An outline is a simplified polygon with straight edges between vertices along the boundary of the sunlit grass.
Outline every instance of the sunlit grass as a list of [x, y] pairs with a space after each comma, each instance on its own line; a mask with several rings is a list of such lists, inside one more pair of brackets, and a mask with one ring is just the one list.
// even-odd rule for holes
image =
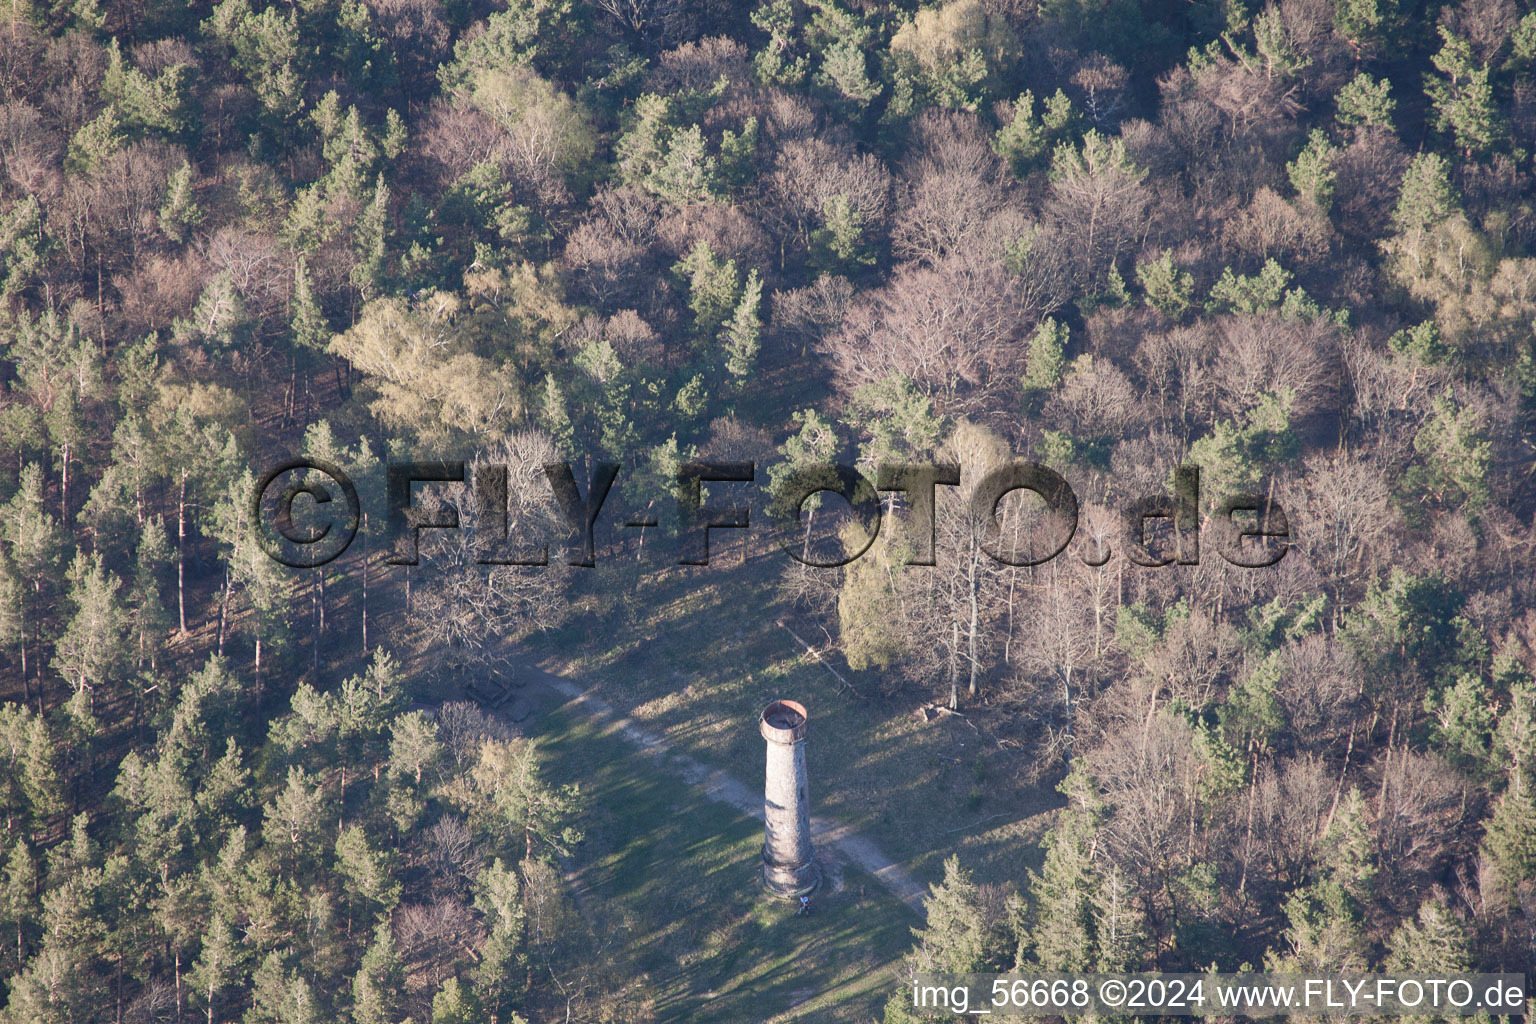
[[909, 946], [916, 915], [867, 876], [836, 864], [810, 918], [796, 918], [792, 904], [767, 898], [757, 884], [762, 835], [760, 823], [721, 804], [711, 802], [622, 739], [580, 714], [561, 709], [545, 715], [537, 728], [553, 779], [581, 783], [585, 809], [580, 819], [586, 838], [570, 861], [575, 889], [595, 928], [623, 928], [632, 969], [647, 976], [660, 1020], [761, 1023], [768, 1020], [863, 1021], [875, 1019], [895, 985], [893, 967]]

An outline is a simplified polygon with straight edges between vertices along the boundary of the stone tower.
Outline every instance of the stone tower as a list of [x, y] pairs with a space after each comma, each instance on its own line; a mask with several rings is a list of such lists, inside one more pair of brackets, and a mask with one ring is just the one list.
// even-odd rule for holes
[[820, 882], [819, 870], [814, 862], [811, 840], [804, 745], [807, 727], [807, 711], [795, 701], [779, 700], [769, 704], [761, 714], [760, 730], [767, 743], [764, 817], [766, 829], [762, 873], [764, 885], [770, 893], [783, 898], [793, 898], [813, 891]]

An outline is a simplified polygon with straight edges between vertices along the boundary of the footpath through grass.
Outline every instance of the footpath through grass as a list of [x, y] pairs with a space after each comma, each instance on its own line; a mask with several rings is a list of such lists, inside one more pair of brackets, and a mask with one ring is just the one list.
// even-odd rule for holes
[[[659, 561], [609, 560], [583, 579], [565, 627], [525, 641], [520, 654], [582, 686], [687, 757], [756, 789], [762, 785], [764, 750], [756, 719], [769, 699], [800, 699], [811, 711], [807, 752], [812, 812], [851, 826], [924, 883], [941, 879], [943, 859], [955, 852], [981, 883], [1020, 883], [1041, 858], [1038, 842], [1061, 799], [1054, 791], [1021, 785], [1018, 759], [964, 719], [920, 720], [912, 714], [925, 695], [907, 690], [890, 694], [876, 675], [847, 673], [853, 689], [842, 685], [788, 633], [781, 619], [812, 643], [826, 643], [819, 630], [785, 605], [775, 584], [783, 557], [752, 544], [753, 556], [743, 560], [740, 547], [724, 548], [717, 563], [694, 571]], [[626, 934], [624, 958], [646, 975], [660, 1021], [874, 1023], [897, 986], [894, 969], [911, 946], [916, 915], [874, 879], [850, 865], [832, 864], [814, 916], [796, 919], [793, 906], [764, 898], [757, 885], [762, 835], [761, 822], [706, 798], [656, 759], [571, 706], [545, 714], [536, 726], [555, 779], [580, 783], [586, 799], [586, 841], [570, 864], [576, 895], [593, 926]]]
[[[811, 715], [807, 754], [812, 810], [852, 826], [926, 883], [941, 879], [943, 859], [955, 852], [982, 883], [1022, 882], [1027, 868], [1040, 866], [1039, 840], [1062, 799], [1055, 791], [1020, 784], [1018, 754], [1001, 749], [964, 719], [919, 720], [913, 714], [924, 695], [908, 691], [886, 696], [875, 673], [852, 674], [835, 659], [858, 692], [843, 686], [789, 634], [780, 618], [809, 642], [826, 646], [826, 637], [782, 602], [773, 583], [783, 559], [776, 552], [742, 561], [736, 549], [706, 568], [600, 566], [567, 627], [555, 633], [531, 639], [524, 651], [548, 669], [589, 687], [617, 710], [663, 738], [675, 751], [759, 786], [764, 755], [756, 717], [769, 700], [785, 697], [806, 703]], [[984, 724], [985, 707], [962, 708]]]
[[850, 866], [831, 861], [812, 916], [796, 917], [792, 904], [767, 898], [756, 885], [762, 839], [762, 823], [709, 799], [622, 737], [568, 706], [545, 713], [530, 732], [538, 737], [552, 780], [580, 783], [586, 812], [581, 823], [587, 837], [570, 862], [578, 903], [595, 929], [625, 934], [625, 957], [648, 978], [659, 1021], [758, 1024], [793, 1021], [862, 1023], [877, 1020], [896, 983], [893, 970], [910, 945], [916, 915], [875, 881]]

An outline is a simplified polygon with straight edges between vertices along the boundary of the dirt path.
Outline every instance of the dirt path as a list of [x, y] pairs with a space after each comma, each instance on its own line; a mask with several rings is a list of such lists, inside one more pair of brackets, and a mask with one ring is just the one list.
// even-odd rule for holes
[[[544, 689], [603, 726], [605, 732], [618, 732], [643, 754], [656, 760], [663, 769], [701, 790], [706, 797], [759, 820], [763, 819], [763, 794], [721, 770], [710, 768], [691, 757], [673, 751], [662, 738], [614, 709], [610, 704], [583, 689], [577, 682], [525, 663], [514, 670], [526, 688]], [[924, 915], [923, 901], [928, 889], [899, 864], [887, 857], [874, 842], [843, 823], [813, 814], [811, 822], [813, 844], [822, 851], [832, 851], [872, 875], [920, 916]]]

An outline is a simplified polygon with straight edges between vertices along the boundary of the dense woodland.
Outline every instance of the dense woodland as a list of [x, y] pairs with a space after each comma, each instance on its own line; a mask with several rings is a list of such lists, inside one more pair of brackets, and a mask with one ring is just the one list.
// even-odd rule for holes
[[[355, 673], [323, 670], [328, 588], [342, 570], [294, 572], [262, 553], [247, 506], [255, 478], [283, 454], [308, 453], [347, 468], [377, 518], [388, 458], [464, 456], [508, 466], [514, 524], [555, 534], [560, 520], [539, 466], [622, 462], [614, 508], [670, 510], [673, 474], [690, 458], [756, 459], [764, 481], [819, 462], [958, 462], [962, 486], [940, 488], [936, 566], [895, 529], [841, 570], [776, 562], [783, 608], [819, 624], [900, 715], [921, 699], [973, 712], [1012, 759], [1015, 785], [1058, 785], [1065, 796], [1038, 874], [980, 887], [953, 861], [913, 949], [913, 968], [1528, 969], [1536, 947], [1536, 608], [1532, 412], [1536, 405], [1536, 17], [1525, 0], [1040, 1], [770, 0], [292, 0], [13, 0], [0, 15], [0, 698], [0, 983], [8, 1022], [380, 1023], [647, 1019], [646, 1001], [583, 945], [558, 867], [580, 834], [580, 794], [540, 780], [538, 747], [470, 704], [410, 710], [426, 679], [478, 666], [529, 630], [559, 624], [579, 571], [478, 565], [465, 530], [421, 561], [401, 616], [365, 625]], [[1235, 491], [1265, 493], [1288, 512], [1292, 550], [1272, 568], [1241, 569], [1165, 530], [1135, 563], [1121, 513], [1134, 498], [1171, 492], [1179, 465], [1200, 466], [1202, 519]], [[964, 507], [968, 483], [1017, 454], [1059, 470], [1083, 502], [1074, 545], [1037, 567], [998, 562]], [[1002, 507], [1010, 543], [1027, 550], [1054, 527], [1017, 494]], [[400, 604], [401, 572], [347, 562], [378, 601]], [[626, 551], [669, 542], [666, 523], [623, 540]], [[863, 543], [824, 524], [805, 547]]]

